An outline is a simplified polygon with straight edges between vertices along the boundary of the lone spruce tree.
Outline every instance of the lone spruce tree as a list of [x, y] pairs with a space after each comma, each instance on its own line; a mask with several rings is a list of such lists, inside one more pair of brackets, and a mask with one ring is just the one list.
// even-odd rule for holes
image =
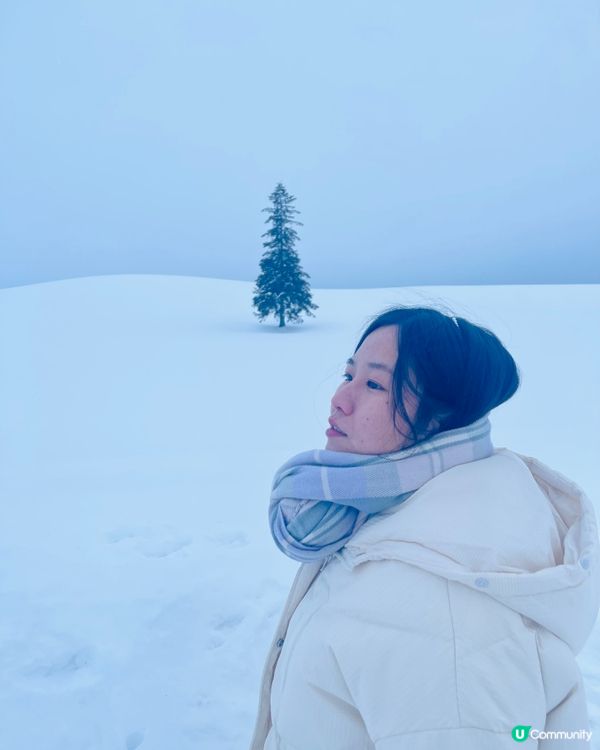
[[261, 210], [269, 213], [269, 218], [264, 222], [272, 224], [271, 228], [261, 236], [269, 239], [262, 244], [267, 248], [260, 261], [261, 272], [257, 279], [253, 299], [254, 313], [261, 321], [271, 313], [279, 318], [279, 327], [285, 326], [285, 322], [302, 322], [300, 315], [303, 312], [314, 317], [311, 311], [319, 308], [312, 301], [309, 286], [306, 280], [311, 277], [301, 269], [299, 258], [294, 248], [295, 240], [300, 239], [292, 225], [303, 225], [292, 219], [292, 215], [300, 213], [292, 205], [296, 198], [288, 193], [282, 183], [278, 183], [274, 191], [269, 197], [273, 206]]

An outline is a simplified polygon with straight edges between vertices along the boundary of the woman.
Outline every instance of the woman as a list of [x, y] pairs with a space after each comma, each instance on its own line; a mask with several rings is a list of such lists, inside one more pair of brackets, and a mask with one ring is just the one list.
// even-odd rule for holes
[[591, 632], [599, 609], [598, 534], [593, 506], [575, 483], [537, 460], [491, 444], [488, 412], [508, 400], [519, 387], [519, 371], [511, 355], [491, 331], [429, 308], [394, 307], [374, 318], [361, 337], [332, 400], [326, 448], [292, 456], [276, 473], [269, 511], [270, 528], [279, 550], [302, 563], [294, 581], [265, 664], [251, 750], [467, 750], [511, 748], [529, 732], [529, 747], [556, 748], [590, 747], [589, 724], [582, 678], [575, 659]]

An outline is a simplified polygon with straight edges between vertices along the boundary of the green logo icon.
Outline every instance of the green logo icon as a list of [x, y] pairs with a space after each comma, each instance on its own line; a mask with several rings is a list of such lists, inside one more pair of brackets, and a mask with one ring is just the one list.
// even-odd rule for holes
[[529, 737], [529, 733], [531, 729], [531, 725], [527, 726], [521, 725], [516, 725], [512, 730], [512, 737], [515, 741], [519, 742], [523, 742]]

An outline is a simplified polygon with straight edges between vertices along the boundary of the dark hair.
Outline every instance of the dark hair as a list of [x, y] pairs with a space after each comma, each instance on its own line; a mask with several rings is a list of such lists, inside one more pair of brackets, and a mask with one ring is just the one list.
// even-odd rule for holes
[[[411, 445], [425, 440], [440, 432], [461, 427], [472, 423], [512, 397], [520, 385], [520, 372], [513, 358], [497, 337], [489, 330], [459, 317], [447, 315], [433, 308], [405, 306], [394, 306], [377, 315], [362, 334], [354, 352], [358, 350], [364, 340], [371, 332], [383, 326], [394, 325], [398, 326], [398, 356], [393, 375], [392, 397], [394, 426], [398, 429], [395, 416], [399, 412], [411, 429]], [[419, 400], [414, 423], [410, 419], [405, 409], [403, 394], [406, 386]], [[433, 419], [436, 425], [428, 429]]]

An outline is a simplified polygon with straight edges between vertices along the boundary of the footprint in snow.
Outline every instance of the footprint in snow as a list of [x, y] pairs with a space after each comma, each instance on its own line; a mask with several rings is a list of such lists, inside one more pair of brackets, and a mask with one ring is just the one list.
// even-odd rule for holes
[[231, 531], [227, 532], [211, 535], [205, 535], [205, 538], [211, 541], [216, 542], [221, 545], [235, 547], [240, 547], [247, 546], [249, 542], [247, 535], [241, 531]]
[[95, 683], [99, 677], [94, 670], [95, 658], [93, 647], [78, 640], [64, 633], [43, 632], [24, 640], [13, 643], [12, 648], [14, 673], [17, 680], [31, 688], [42, 690], [68, 690], [82, 687]]
[[125, 746], [126, 750], [135, 750], [143, 743], [145, 736], [143, 732], [139, 731], [135, 731], [127, 736]]
[[164, 525], [156, 527], [122, 526], [110, 531], [105, 534], [105, 538], [108, 543], [130, 548], [146, 557], [160, 558], [169, 556], [191, 544], [193, 540], [191, 536], [183, 534], [172, 527]]

